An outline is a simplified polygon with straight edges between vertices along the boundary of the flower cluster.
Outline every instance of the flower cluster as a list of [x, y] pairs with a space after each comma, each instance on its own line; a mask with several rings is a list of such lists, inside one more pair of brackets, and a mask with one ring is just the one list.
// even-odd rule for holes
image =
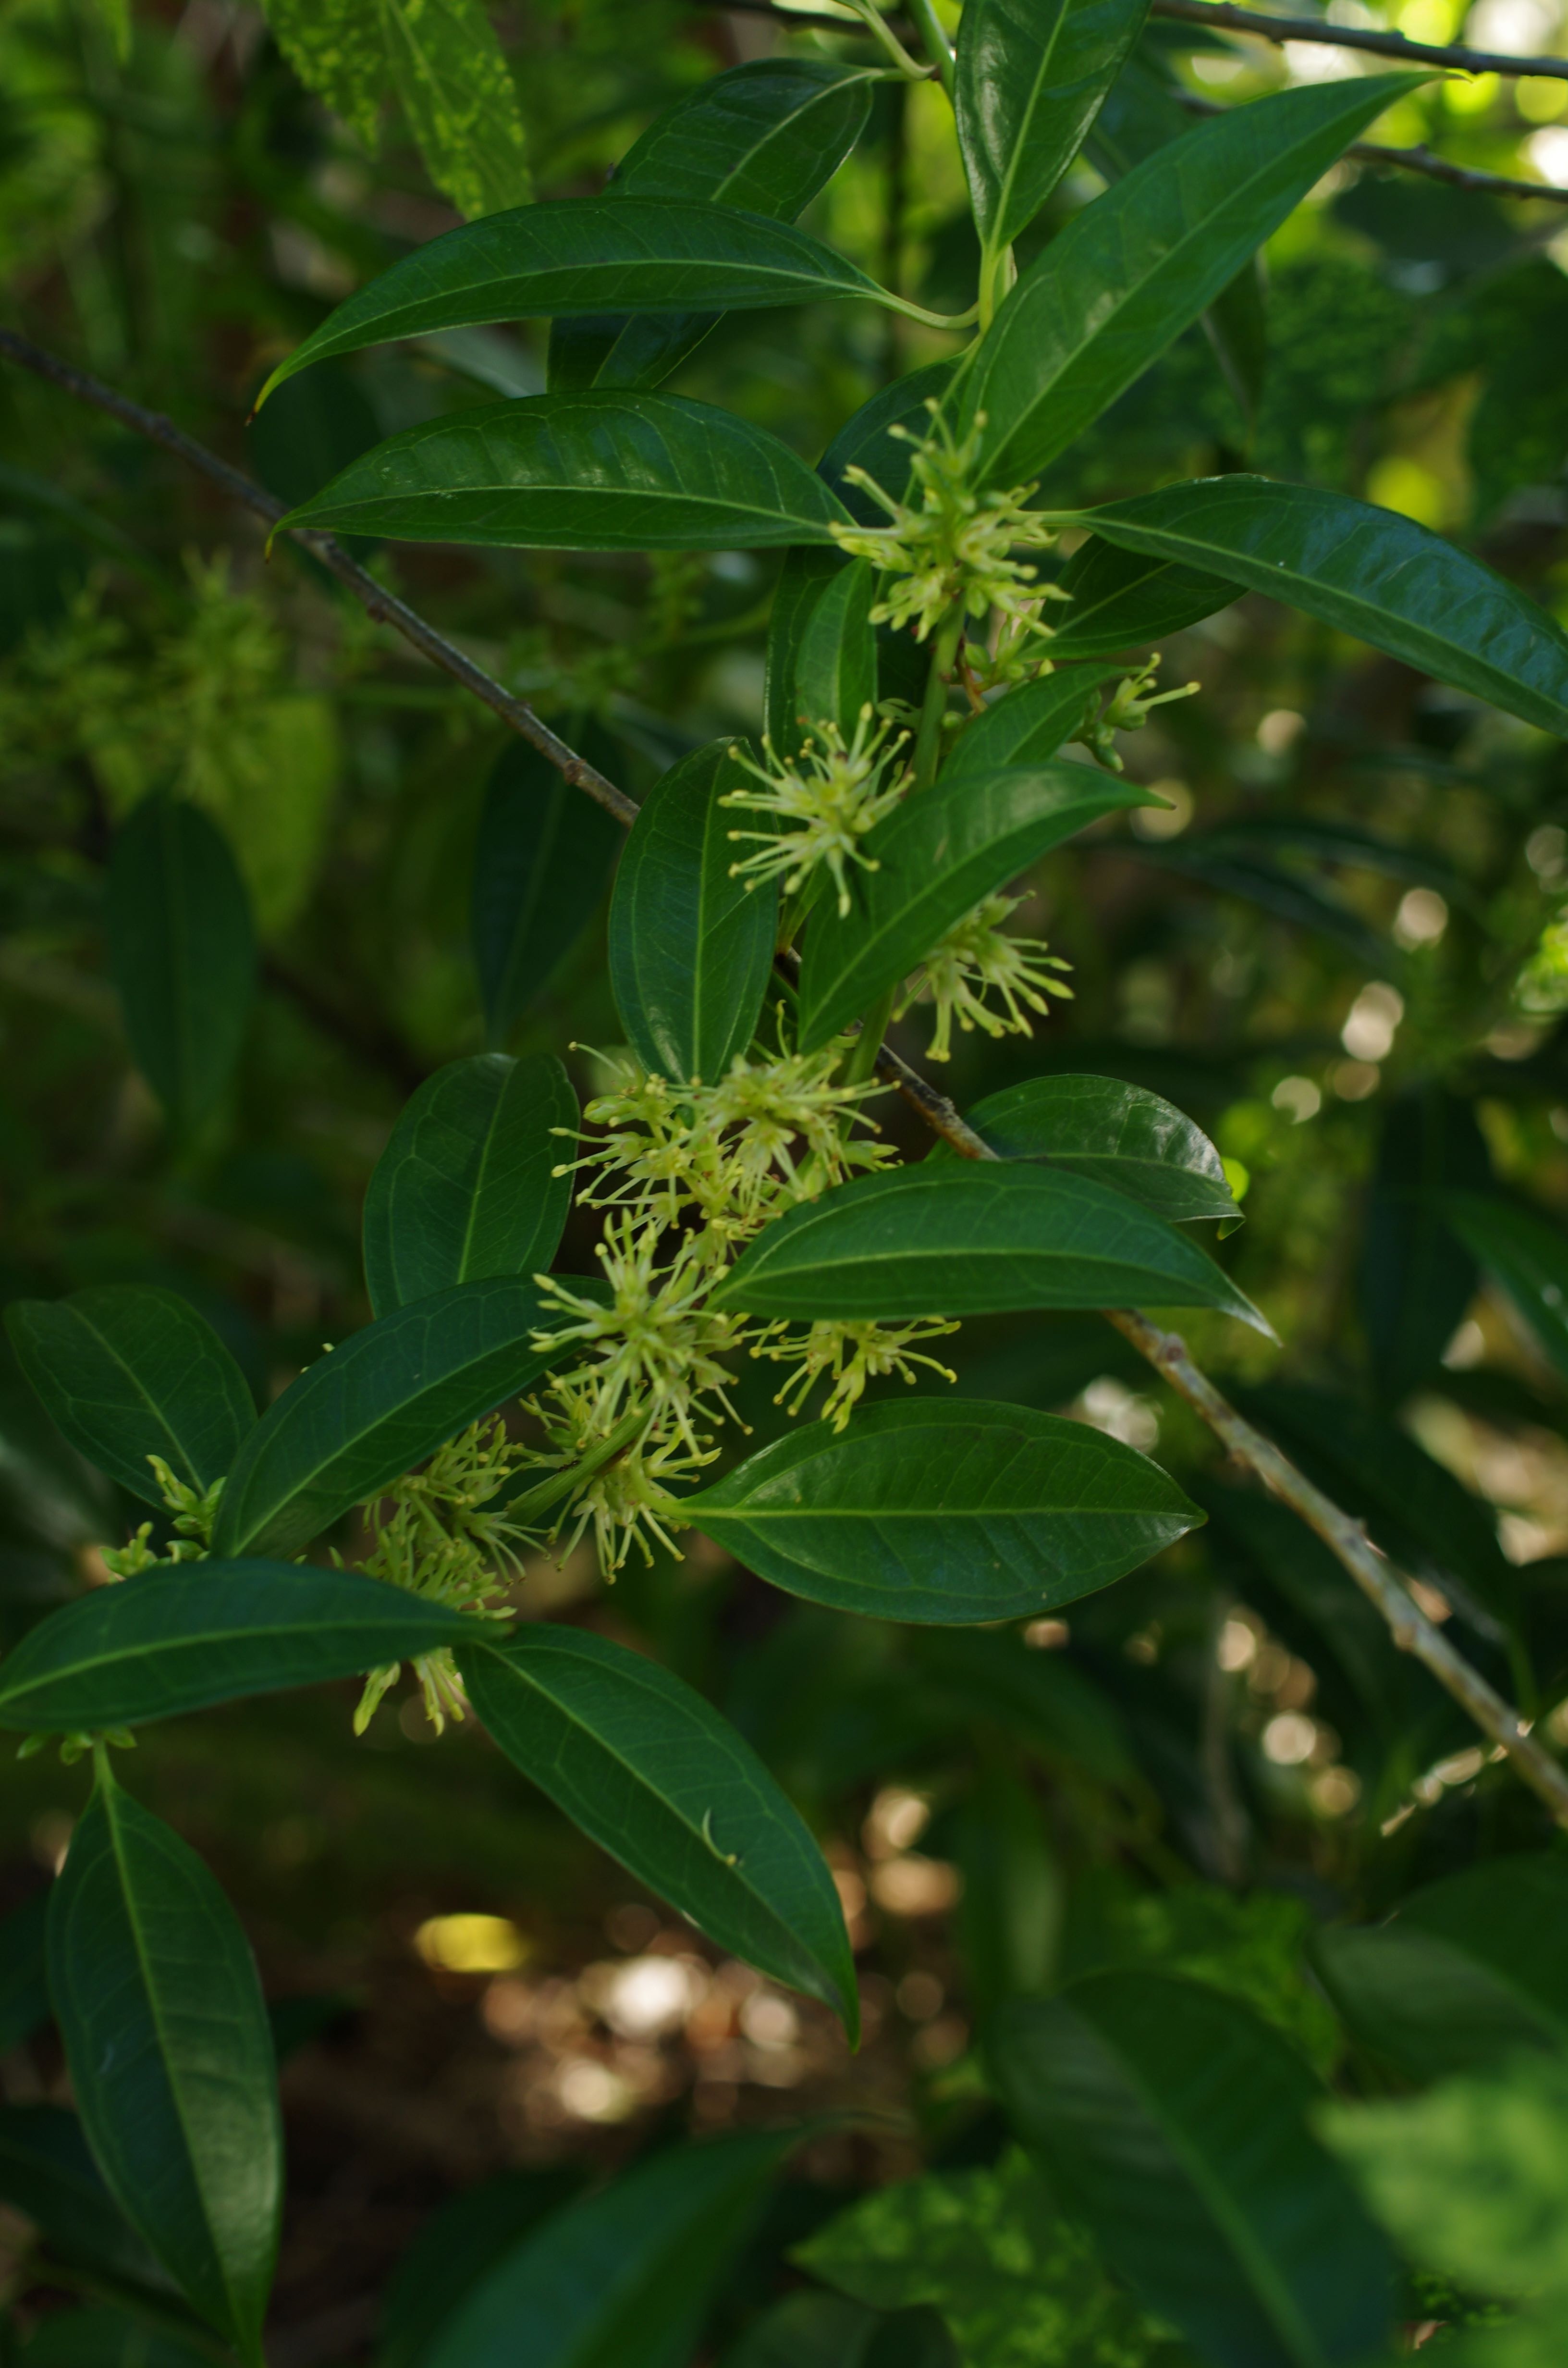
[[997, 611], [1004, 632], [1025, 637], [1050, 638], [1040, 613], [1046, 594], [1036, 588], [1037, 568], [1013, 558], [1016, 550], [1043, 548], [1054, 540], [1053, 529], [1027, 506], [1035, 485], [978, 491], [973, 486], [985, 418], [979, 414], [960, 443], [935, 398], [926, 404], [934, 426], [922, 441], [896, 425], [888, 433], [913, 445], [908, 494], [896, 501], [861, 467], [852, 466], [844, 473], [888, 515], [885, 527], [832, 526], [835, 540], [851, 556], [867, 558], [891, 583], [871, 619], [910, 628], [922, 643], [956, 606], [976, 620]]
[[894, 1374], [911, 1384], [916, 1380], [914, 1366], [926, 1366], [951, 1383], [958, 1376], [936, 1359], [915, 1350], [914, 1343], [958, 1332], [958, 1323], [937, 1318], [924, 1318], [894, 1326], [871, 1321], [815, 1321], [801, 1334], [791, 1335], [783, 1322], [765, 1326], [750, 1353], [772, 1361], [796, 1363], [800, 1367], [773, 1401], [796, 1416], [801, 1412], [818, 1380], [827, 1376], [832, 1383], [820, 1417], [830, 1421], [835, 1431], [843, 1431], [869, 1381]]
[[1119, 773], [1123, 769], [1122, 760], [1116, 749], [1114, 736], [1117, 732], [1141, 730], [1153, 708], [1193, 695], [1202, 687], [1195, 680], [1156, 695], [1150, 695], [1162, 659], [1156, 652], [1142, 668], [1120, 682], [1097, 720], [1088, 722], [1078, 735], [1100, 763]]
[[[1024, 899], [996, 894], [986, 898], [949, 932], [926, 962], [914, 993], [928, 995], [936, 1006], [937, 1024], [927, 1051], [931, 1060], [949, 1060], [953, 1019], [965, 1033], [978, 1028], [994, 1038], [1032, 1032], [1028, 1011], [1048, 1017], [1050, 996], [1071, 1000], [1073, 991], [1059, 976], [1072, 965], [1049, 952], [1046, 941], [1006, 935], [1002, 926]], [[989, 1009], [983, 998], [992, 991], [1001, 997], [1005, 1011]]]
[[222, 1476], [200, 1493], [178, 1479], [164, 1458], [151, 1453], [147, 1459], [176, 1533], [162, 1556], [153, 1553], [151, 1543], [152, 1521], [142, 1523], [123, 1548], [103, 1550], [102, 1561], [113, 1580], [131, 1578], [149, 1567], [176, 1565], [207, 1558], [223, 1483]]
[[846, 745], [837, 725], [829, 722], [804, 741], [798, 758], [784, 760], [765, 737], [763, 765], [758, 766], [737, 745], [731, 754], [760, 787], [729, 792], [719, 803], [765, 816], [767, 828], [729, 832], [733, 842], [757, 841], [756, 851], [729, 867], [749, 890], [767, 879], [780, 878], [785, 895], [795, 896], [822, 868], [832, 875], [841, 917], [851, 909], [846, 865], [852, 862], [872, 871], [879, 866], [862, 852], [860, 842], [899, 803], [908, 784], [908, 769], [894, 764], [909, 734], [888, 741], [889, 723], [877, 723], [870, 704], [862, 707], [852, 739]]

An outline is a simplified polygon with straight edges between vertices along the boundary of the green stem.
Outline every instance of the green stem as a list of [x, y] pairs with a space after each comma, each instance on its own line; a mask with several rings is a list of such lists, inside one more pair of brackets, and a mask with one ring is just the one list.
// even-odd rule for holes
[[891, 58], [899, 75], [906, 80], [926, 79], [931, 70], [919, 64], [904, 49], [881, 14], [875, 0], [846, 0]]
[[1010, 289], [1015, 276], [1012, 261], [1011, 246], [983, 254], [976, 315], [982, 334], [988, 328], [999, 304]]
[[886, 290], [878, 290], [878, 300], [889, 308], [924, 325], [940, 329], [957, 330], [975, 325], [980, 316], [978, 303], [960, 313], [949, 315], [927, 310]]
[[924, 48], [937, 69], [944, 88], [951, 100], [954, 94], [954, 53], [937, 14], [933, 0], [905, 0], [907, 11], [920, 36]]
[[529, 1491], [502, 1500], [509, 1520], [527, 1524], [564, 1498], [607, 1463], [631, 1447], [647, 1427], [649, 1417], [645, 1408], [626, 1415], [603, 1441], [574, 1465], [554, 1474]]
[[946, 711], [949, 677], [956, 657], [963, 624], [963, 609], [956, 605], [937, 627], [915, 741], [912, 793], [928, 786], [935, 780], [941, 756], [942, 724]]
[[840, 1080], [845, 1087], [861, 1084], [872, 1074], [899, 991], [896, 985], [867, 1010], [861, 1021], [859, 1033], [842, 1069]]

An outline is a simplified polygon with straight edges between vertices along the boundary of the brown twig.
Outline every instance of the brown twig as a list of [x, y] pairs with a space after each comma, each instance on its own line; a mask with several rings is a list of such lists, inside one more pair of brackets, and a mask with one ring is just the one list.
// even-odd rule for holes
[[[1162, 1332], [1135, 1311], [1105, 1311], [1108, 1317], [1188, 1403], [1236, 1459], [1314, 1530], [1380, 1611], [1399, 1648], [1413, 1653], [1500, 1748], [1560, 1823], [1568, 1827], [1568, 1774], [1530, 1734], [1521, 1718], [1423, 1615], [1399, 1572], [1370, 1545], [1364, 1530], [1310, 1483], [1274, 1444], [1244, 1420], [1196, 1366], [1179, 1335]], [[384, 618], [529, 739], [572, 781], [628, 823], [635, 817], [636, 806], [415, 613], [390, 597], [327, 538], [301, 534], [297, 539], [322, 556], [322, 544], [337, 557], [332, 572], [361, 598], [371, 614]], [[161, 443], [263, 516], [276, 518], [282, 506], [157, 414], [146, 412], [99, 381], [8, 332], [0, 331], [0, 351]], [[965, 1157], [990, 1161], [997, 1156], [948, 1099], [884, 1042], [875, 1065], [932, 1130]]]
[[[636, 803], [554, 734], [525, 701], [517, 699], [356, 562], [328, 535], [286, 527], [282, 530], [357, 597], [373, 620], [388, 624], [539, 750], [573, 786], [580, 788], [626, 825], [636, 818]], [[187, 434], [166, 416], [143, 408], [102, 381], [11, 331], [0, 329], [0, 354], [101, 410], [176, 455], [277, 529], [287, 513], [287, 506]]]

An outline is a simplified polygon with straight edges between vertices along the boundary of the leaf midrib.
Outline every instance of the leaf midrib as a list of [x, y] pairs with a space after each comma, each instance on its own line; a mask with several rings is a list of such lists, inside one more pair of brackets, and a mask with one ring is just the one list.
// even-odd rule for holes
[[[150, 1394], [133, 1367], [130, 1364], [107, 1334], [101, 1331], [89, 1316], [77, 1308], [71, 1311], [131, 1384], [132, 1390], [182, 1459], [187, 1472], [199, 1488], [206, 1486], [202, 1469], [170, 1418]], [[89, 1398], [82, 1403], [94, 1404]]]
[[1002, 225], [1006, 223], [1027, 147], [1033, 137], [1042, 93], [1066, 26], [1069, 13], [1068, 0], [1060, 0], [1054, 27], [1041, 54], [1039, 69], [1034, 77], [1028, 99], [1018, 119], [1022, 128], [1014, 143], [1012, 156], [998, 186], [998, 198], [987, 240], [988, 246], [1003, 244]]

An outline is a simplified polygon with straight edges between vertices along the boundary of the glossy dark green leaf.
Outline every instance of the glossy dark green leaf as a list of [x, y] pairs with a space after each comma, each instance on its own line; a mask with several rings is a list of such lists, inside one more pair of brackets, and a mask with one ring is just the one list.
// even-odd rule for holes
[[143, 799], [114, 839], [109, 866], [107, 912], [110, 964], [134, 1058], [176, 1124], [188, 1127], [207, 1114], [227, 1084], [244, 1036], [256, 984], [256, 950], [249, 899], [228, 844], [215, 824], [192, 803], [159, 794]]
[[1092, 535], [1071, 558], [1058, 583], [1072, 597], [1072, 606], [1051, 611], [1053, 658], [1093, 659], [1142, 647], [1197, 622], [1230, 604], [1238, 597], [1238, 586], [1219, 577], [1129, 551]]
[[7, 1331], [0, 1326], [0, 1508], [19, 1530], [51, 1551], [67, 1553], [116, 1535], [120, 1515], [117, 1491], [109, 1481], [65, 1436], [46, 1410], [26, 1374]]
[[971, 0], [960, 22], [954, 93], [959, 133], [976, 224], [985, 250], [999, 256], [1031, 222], [1079, 150], [1142, 24], [1146, 0]]
[[[573, 786], [539, 752], [515, 738], [497, 760], [487, 787], [475, 848], [471, 910], [471, 939], [484, 1007], [488, 1042], [497, 1050], [579, 938], [604, 897], [625, 834], [615, 818]], [[572, 741], [599, 769], [613, 778], [618, 768], [614, 744], [591, 725]]]
[[1547, 1216], [1513, 1201], [1477, 1193], [1446, 1195], [1440, 1212], [1474, 1258], [1495, 1278], [1531, 1329], [1543, 1351], [1561, 1373], [1568, 1374], [1568, 1235]]
[[748, 1743], [693, 1690], [644, 1656], [583, 1630], [541, 1624], [523, 1629], [503, 1646], [465, 1646], [460, 1663], [475, 1710], [507, 1757], [634, 1877], [685, 1915], [722, 1949], [834, 2008], [855, 2035], [858, 1999], [847, 1933], [831, 1873], [810, 1832]]
[[363, 1233], [366, 1281], [376, 1315], [456, 1284], [495, 1276], [528, 1276], [550, 1269], [571, 1203], [571, 1177], [553, 1173], [573, 1158], [579, 1112], [571, 1081], [554, 1055], [541, 1054], [521, 1062], [490, 1053], [449, 1064], [426, 1080], [406, 1105], [371, 1178], [365, 1202]]
[[765, 1229], [720, 1284], [712, 1304], [760, 1315], [818, 1319], [896, 1321], [923, 1315], [963, 1315], [1031, 1309], [1199, 1305], [1222, 1309], [1267, 1334], [1267, 1322], [1216, 1263], [1191, 1240], [1118, 1190], [1062, 1169], [1012, 1163], [926, 1163], [854, 1180], [790, 1212]]
[[1153, 154], [1074, 217], [1021, 278], [999, 312], [953, 397], [961, 431], [984, 414], [982, 451], [989, 478], [1006, 485], [1035, 478], [1203, 312], [1358, 132], [1415, 81], [1409, 75], [1384, 75], [1299, 87], [1233, 108]]
[[1404, 1091], [1390, 1099], [1382, 1114], [1377, 1158], [1368, 1196], [1358, 1278], [1359, 1308], [1381, 1394], [1394, 1406], [1436, 1369], [1478, 1287], [1478, 1263], [1448, 1220], [1446, 1197], [1485, 1190], [1492, 1181], [1490, 1156], [1471, 1105], [1432, 1085]]
[[248, 1559], [155, 1568], [114, 1587], [95, 1589], [35, 1625], [0, 1665], [0, 1727], [24, 1731], [70, 1732], [131, 1726], [249, 1695], [348, 1677], [472, 1636], [473, 1623], [456, 1611], [354, 1571]]
[[51, 1987], [82, 2122], [111, 2192], [193, 2306], [231, 2341], [248, 2364], [261, 2362], [260, 2333], [276, 2258], [281, 2204], [282, 2149], [273, 2050], [254, 1959], [232, 1908], [206, 1866], [179, 1837], [128, 1796], [104, 1766], [51, 1896], [49, 1941]]
[[1236, 474], [1198, 481], [1086, 514], [1096, 533], [1126, 549], [1223, 575], [1249, 589], [1264, 592], [1559, 737], [1568, 733], [1568, 635], [1545, 609], [1481, 561], [1412, 519], [1330, 491]]
[[49, 1893], [40, 1889], [0, 1921], [0, 2057], [25, 2043], [49, 2018], [50, 2009], [45, 1957], [45, 1930]]
[[1085, 665], [1041, 677], [1007, 693], [965, 727], [942, 770], [943, 786], [998, 769], [1046, 766], [1062, 746], [1076, 737], [1097, 701], [1094, 695], [1100, 686], [1121, 671], [1111, 666]]
[[212, 1537], [217, 1556], [286, 1555], [304, 1547], [353, 1505], [368, 1500], [463, 1429], [525, 1389], [553, 1360], [530, 1336], [550, 1324], [549, 1305], [531, 1279], [494, 1278], [458, 1285], [381, 1318], [316, 1360], [275, 1401], [248, 1440], [228, 1478]]
[[[870, 99], [872, 74], [820, 59], [783, 56], [755, 60], [699, 83], [656, 118], [617, 166], [603, 196], [697, 199], [791, 222], [833, 176], [864, 127]], [[645, 315], [557, 324], [550, 343], [550, 384], [553, 387], [656, 385], [703, 340], [718, 316]]]
[[460, 326], [551, 316], [759, 308], [833, 298], [881, 296], [876, 282], [835, 251], [788, 222], [701, 199], [626, 194], [611, 204], [597, 199], [565, 199], [490, 214], [422, 245], [347, 300], [274, 371], [258, 400], [311, 363], [379, 344]]
[[162, 2286], [164, 2275], [107, 2189], [75, 2113], [50, 2104], [0, 2106], [0, 2200], [35, 2221], [55, 2255], [115, 2277]]
[[1568, 2044], [1568, 1870], [1554, 1857], [1542, 1853], [1498, 1858], [1424, 1887], [1403, 1901], [1392, 1919], [1377, 1927], [1327, 1926], [1314, 1934], [1312, 1964], [1358, 2041], [1406, 2078], [1420, 2082], [1494, 2066], [1523, 2048], [1556, 2053]]
[[866, 472], [893, 501], [902, 500], [909, 480], [914, 449], [931, 430], [930, 404], [940, 401], [953, 381], [957, 363], [945, 360], [926, 365], [892, 381], [859, 408], [833, 439], [819, 463], [819, 472], [858, 523], [881, 526], [887, 522], [887, 512], [846, 473], [853, 469]]
[[877, 643], [869, 614], [875, 595], [876, 578], [869, 562], [858, 559], [832, 576], [814, 603], [802, 632], [796, 662], [796, 707], [807, 729], [819, 734], [824, 725], [835, 724], [846, 742], [852, 739], [863, 712], [874, 707], [877, 696]]
[[21, 1301], [7, 1307], [5, 1325], [24, 1372], [67, 1440], [133, 1494], [161, 1508], [164, 1499], [146, 1459], [154, 1453], [165, 1461], [178, 1479], [201, 1492], [231, 1469], [256, 1418], [247, 1384], [230, 1352], [206, 1320], [177, 1293], [157, 1286], [101, 1284], [56, 1302]]
[[829, 526], [846, 515], [824, 483], [776, 438], [726, 411], [671, 395], [589, 391], [481, 406], [417, 426], [381, 445], [289, 517], [288, 524], [426, 541], [540, 549], [688, 550], [757, 548], [830, 542]]
[[774, 951], [778, 909], [777, 883], [751, 884], [730, 875], [744, 850], [732, 835], [756, 819], [722, 803], [750, 780], [727, 743], [719, 740], [684, 758], [664, 776], [644, 803], [630, 836], [615, 884], [609, 921], [609, 970], [617, 1006], [631, 1045], [644, 1066], [674, 1079], [717, 1081], [750, 1041], [761, 1012]]
[[572, 2202], [584, 2182], [584, 2173], [563, 2164], [552, 2168], [508, 2170], [453, 2193], [431, 2214], [402, 2255], [383, 2293], [375, 2368], [421, 2368], [446, 2318], [461, 2307], [469, 2292], [548, 2215]]
[[843, 915], [825, 898], [812, 918], [801, 973], [800, 1042], [807, 1050], [824, 1043], [916, 968], [949, 930], [983, 900], [1051, 849], [1108, 814], [1160, 802], [1137, 785], [1075, 764], [1055, 763], [983, 772], [963, 767], [903, 803], [860, 842], [866, 864], [852, 868], [850, 910]]
[[745, 2132], [697, 2146], [662, 2147], [598, 2192], [556, 2214], [491, 2272], [447, 2323], [426, 2357], [432, 2368], [687, 2368], [714, 2285], [743, 2248], [760, 2213], [766, 2191], [800, 2134], [790, 2130]]
[[841, 1434], [824, 1422], [790, 1431], [682, 1507], [684, 1515], [766, 1579], [808, 1600], [884, 1621], [962, 1624], [1033, 1615], [1103, 1587], [1147, 1559], [1203, 1518], [1166, 1474], [1140, 1453], [1081, 1423], [1025, 1408], [963, 1400], [924, 1399], [863, 1408]]
[[847, 570], [848, 564], [835, 549], [806, 546], [787, 553], [775, 591], [767, 643], [764, 708], [766, 734], [776, 751], [787, 757], [796, 755], [802, 738], [797, 677], [800, 655], [812, 617], [828, 585]]
[[[1233, 1223], [1241, 1221], [1218, 1151], [1195, 1123], [1161, 1097], [1120, 1080], [1074, 1074], [1034, 1077], [987, 1098], [966, 1112], [968, 1122], [1003, 1159], [1039, 1161], [1114, 1188], [1174, 1224], [1212, 1218]], [[939, 1140], [927, 1157], [949, 1162], [959, 1156]]]
[[1307, 2112], [1321, 2092], [1313, 2075], [1288, 2044], [1236, 2000], [1197, 1983], [1146, 1972], [1091, 1975], [1050, 2001], [1017, 2001], [1002, 2009], [990, 2040], [994, 2077], [1013, 2124], [1144, 2305], [1175, 2324], [1213, 2368], [1344, 2368], [1377, 2354], [1392, 2329], [1393, 2261], [1344, 2173], [1307, 2130]]

